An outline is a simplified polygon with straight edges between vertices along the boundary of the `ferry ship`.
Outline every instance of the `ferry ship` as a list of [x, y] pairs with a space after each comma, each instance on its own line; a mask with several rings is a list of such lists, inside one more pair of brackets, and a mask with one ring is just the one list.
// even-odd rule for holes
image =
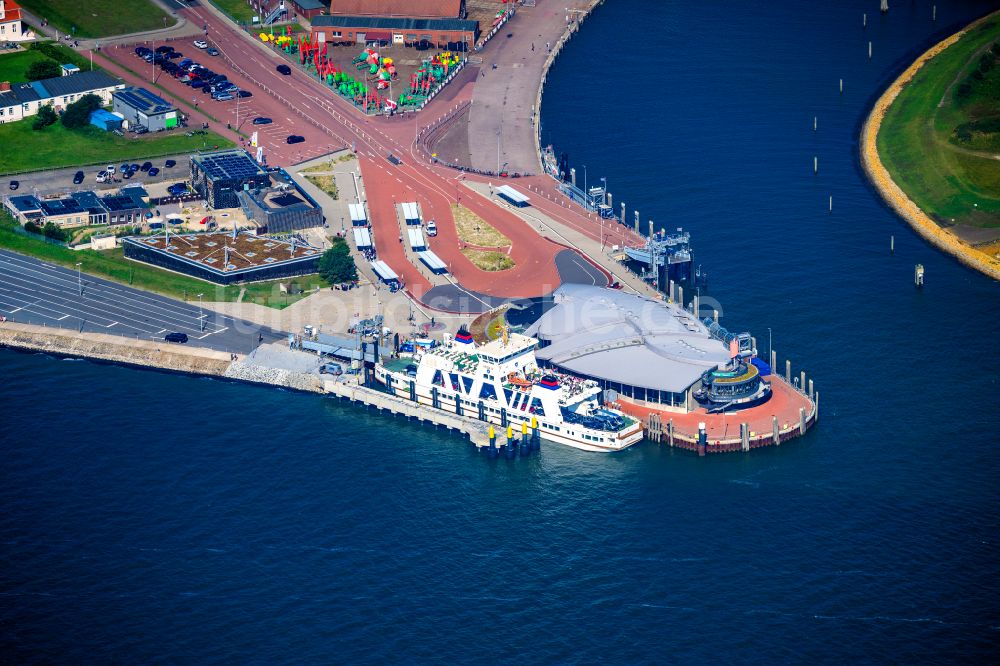
[[467, 329], [463, 328], [453, 337], [446, 335], [442, 345], [430, 348], [418, 346], [413, 357], [388, 360], [375, 366], [375, 379], [391, 393], [433, 408], [476, 417], [481, 420], [518, 430], [522, 425], [537, 426], [541, 439], [587, 451], [602, 452], [620, 451], [640, 441], [643, 436], [642, 423], [624, 413], [602, 406], [600, 399], [602, 392], [598, 382], [539, 367], [534, 353], [539, 340], [503, 329], [500, 338], [481, 345], [477, 344]]

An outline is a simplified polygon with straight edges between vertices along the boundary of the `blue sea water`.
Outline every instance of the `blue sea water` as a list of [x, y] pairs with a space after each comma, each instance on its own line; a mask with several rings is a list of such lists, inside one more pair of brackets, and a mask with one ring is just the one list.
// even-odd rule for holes
[[[987, 2], [938, 2], [938, 22], [930, 22], [931, 1], [894, 2], [888, 17], [877, 16], [877, 2], [690, 3], [613, 0], [598, 8], [566, 48], [550, 75], [543, 107], [544, 136], [617, 196], [665, 228], [689, 228], [727, 325], [767, 341], [816, 380], [822, 399], [821, 423], [806, 437], [776, 449], [705, 458], [648, 443], [611, 457], [548, 446], [532, 460], [487, 461], [454, 436], [316, 396], [0, 350], [0, 660], [18, 662], [163, 662], [316, 663], [408, 661], [570, 663], [972, 662], [995, 658], [1000, 628], [997, 599], [1000, 406], [993, 349], [1000, 328], [1000, 286], [928, 247], [878, 201], [857, 166], [857, 130], [874, 97], [921, 49], [989, 8]], [[913, 264], [927, 266], [927, 286], [912, 287]]]

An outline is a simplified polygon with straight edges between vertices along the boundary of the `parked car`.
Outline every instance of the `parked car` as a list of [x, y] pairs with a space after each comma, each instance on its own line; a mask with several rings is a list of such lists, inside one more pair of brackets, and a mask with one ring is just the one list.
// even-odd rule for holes
[[206, 52], [209, 56], [218, 56], [220, 52], [217, 49], [213, 48], [208, 48]]
[[122, 173], [122, 178], [125, 179], [131, 179], [133, 176], [135, 172], [130, 170]]
[[188, 335], [182, 332], [170, 332], [163, 337], [166, 342], [182, 343], [181, 344], [188, 342]]
[[19, 187], [19, 181], [15, 180], [11, 180], [9, 184], [9, 189], [13, 191], [18, 189]]
[[129, 165], [126, 163], [125, 163], [120, 166], [120, 171], [123, 172], [127, 171], [129, 169]]
[[147, 172], [149, 176], [157, 176], [159, 173], [159, 169], [155, 167], [151, 167], [153, 168], [150, 168], [148, 172]]
[[261, 125], [270, 124], [274, 121], [269, 117], [257, 117], [253, 119], [252, 124], [257, 125]]
[[300, 143], [305, 141], [304, 137], [299, 135], [289, 135], [286, 140], [286, 144], [295, 144]]
[[133, 172], [133, 173], [140, 170], [140, 166], [136, 163], [132, 163], [129, 167], [129, 170]]
[[247, 98], [252, 97], [252, 93], [248, 91], [239, 89], [235, 91], [237, 96], [243, 98]]
[[73, 184], [81, 184], [85, 177], [83, 171], [77, 171], [73, 178]]
[[97, 173], [96, 180], [98, 183], [102, 183], [107, 182], [110, 176], [106, 171], [103, 170]]
[[202, 88], [206, 86], [206, 82], [199, 79], [195, 79], [190, 82], [190, 86], [194, 89]]
[[229, 101], [235, 98], [234, 96], [228, 92], [224, 91], [218, 91], [212, 95], [213, 99], [220, 101]]
[[150, 161], [146, 161], [140, 166], [140, 170], [144, 172], [149, 171], [152, 166], [153, 166], [151, 162]]
[[195, 40], [193, 43], [195, 47], [199, 48], [200, 49], [206, 49], [210, 46], [209, 45], [206, 41], [202, 40]]
[[172, 59], [170, 60], [181, 58], [184, 56], [181, 52], [173, 51], [171, 52], [166, 54], [167, 58]]
[[318, 373], [322, 374], [339, 375], [343, 374], [343, 368], [339, 363], [331, 362], [321, 365]]
[[284, 75], [291, 75], [291, 68], [285, 64], [281, 64], [276, 67], [276, 71]]
[[176, 165], [176, 161], [171, 159], [167, 159], [164, 165], [164, 168], [172, 168]]
[[195, 62], [189, 58], [184, 58], [177, 63], [179, 67], [186, 69]]
[[155, 52], [159, 54], [163, 54], [171, 52], [174, 50], [172, 46], [166, 45], [161, 45], [155, 49]]
[[433, 237], [437, 235], [437, 228], [436, 224], [434, 220], [429, 220], [427, 223], [427, 236]]
[[150, 49], [144, 46], [139, 46], [134, 49], [135, 54], [140, 57], [145, 55], [147, 53], [151, 53]]

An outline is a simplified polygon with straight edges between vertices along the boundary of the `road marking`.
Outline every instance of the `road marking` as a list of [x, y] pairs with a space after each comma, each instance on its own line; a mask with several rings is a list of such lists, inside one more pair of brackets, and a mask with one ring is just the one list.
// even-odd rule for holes
[[112, 322], [112, 323], [106, 326], [105, 327], [105, 328], [109, 328], [119, 323], [117, 322]]
[[55, 320], [59, 321], [63, 320], [71, 316], [72, 315], [67, 314], [60, 317], [59, 317]]

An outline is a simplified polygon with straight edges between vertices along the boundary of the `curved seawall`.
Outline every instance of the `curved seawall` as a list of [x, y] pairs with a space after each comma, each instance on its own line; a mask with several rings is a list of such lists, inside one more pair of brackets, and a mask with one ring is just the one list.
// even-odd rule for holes
[[881, 160], [877, 147], [877, 137], [886, 112], [906, 85], [910, 82], [923, 65], [955, 43], [971, 29], [997, 15], [994, 13], [982, 18], [936, 44], [918, 57], [886, 90], [878, 99], [864, 124], [861, 135], [861, 162], [867, 176], [884, 200], [925, 239], [938, 248], [954, 256], [962, 263], [986, 274], [1000, 281], [1000, 261], [976, 250], [939, 225], [912, 201], [893, 179]]

